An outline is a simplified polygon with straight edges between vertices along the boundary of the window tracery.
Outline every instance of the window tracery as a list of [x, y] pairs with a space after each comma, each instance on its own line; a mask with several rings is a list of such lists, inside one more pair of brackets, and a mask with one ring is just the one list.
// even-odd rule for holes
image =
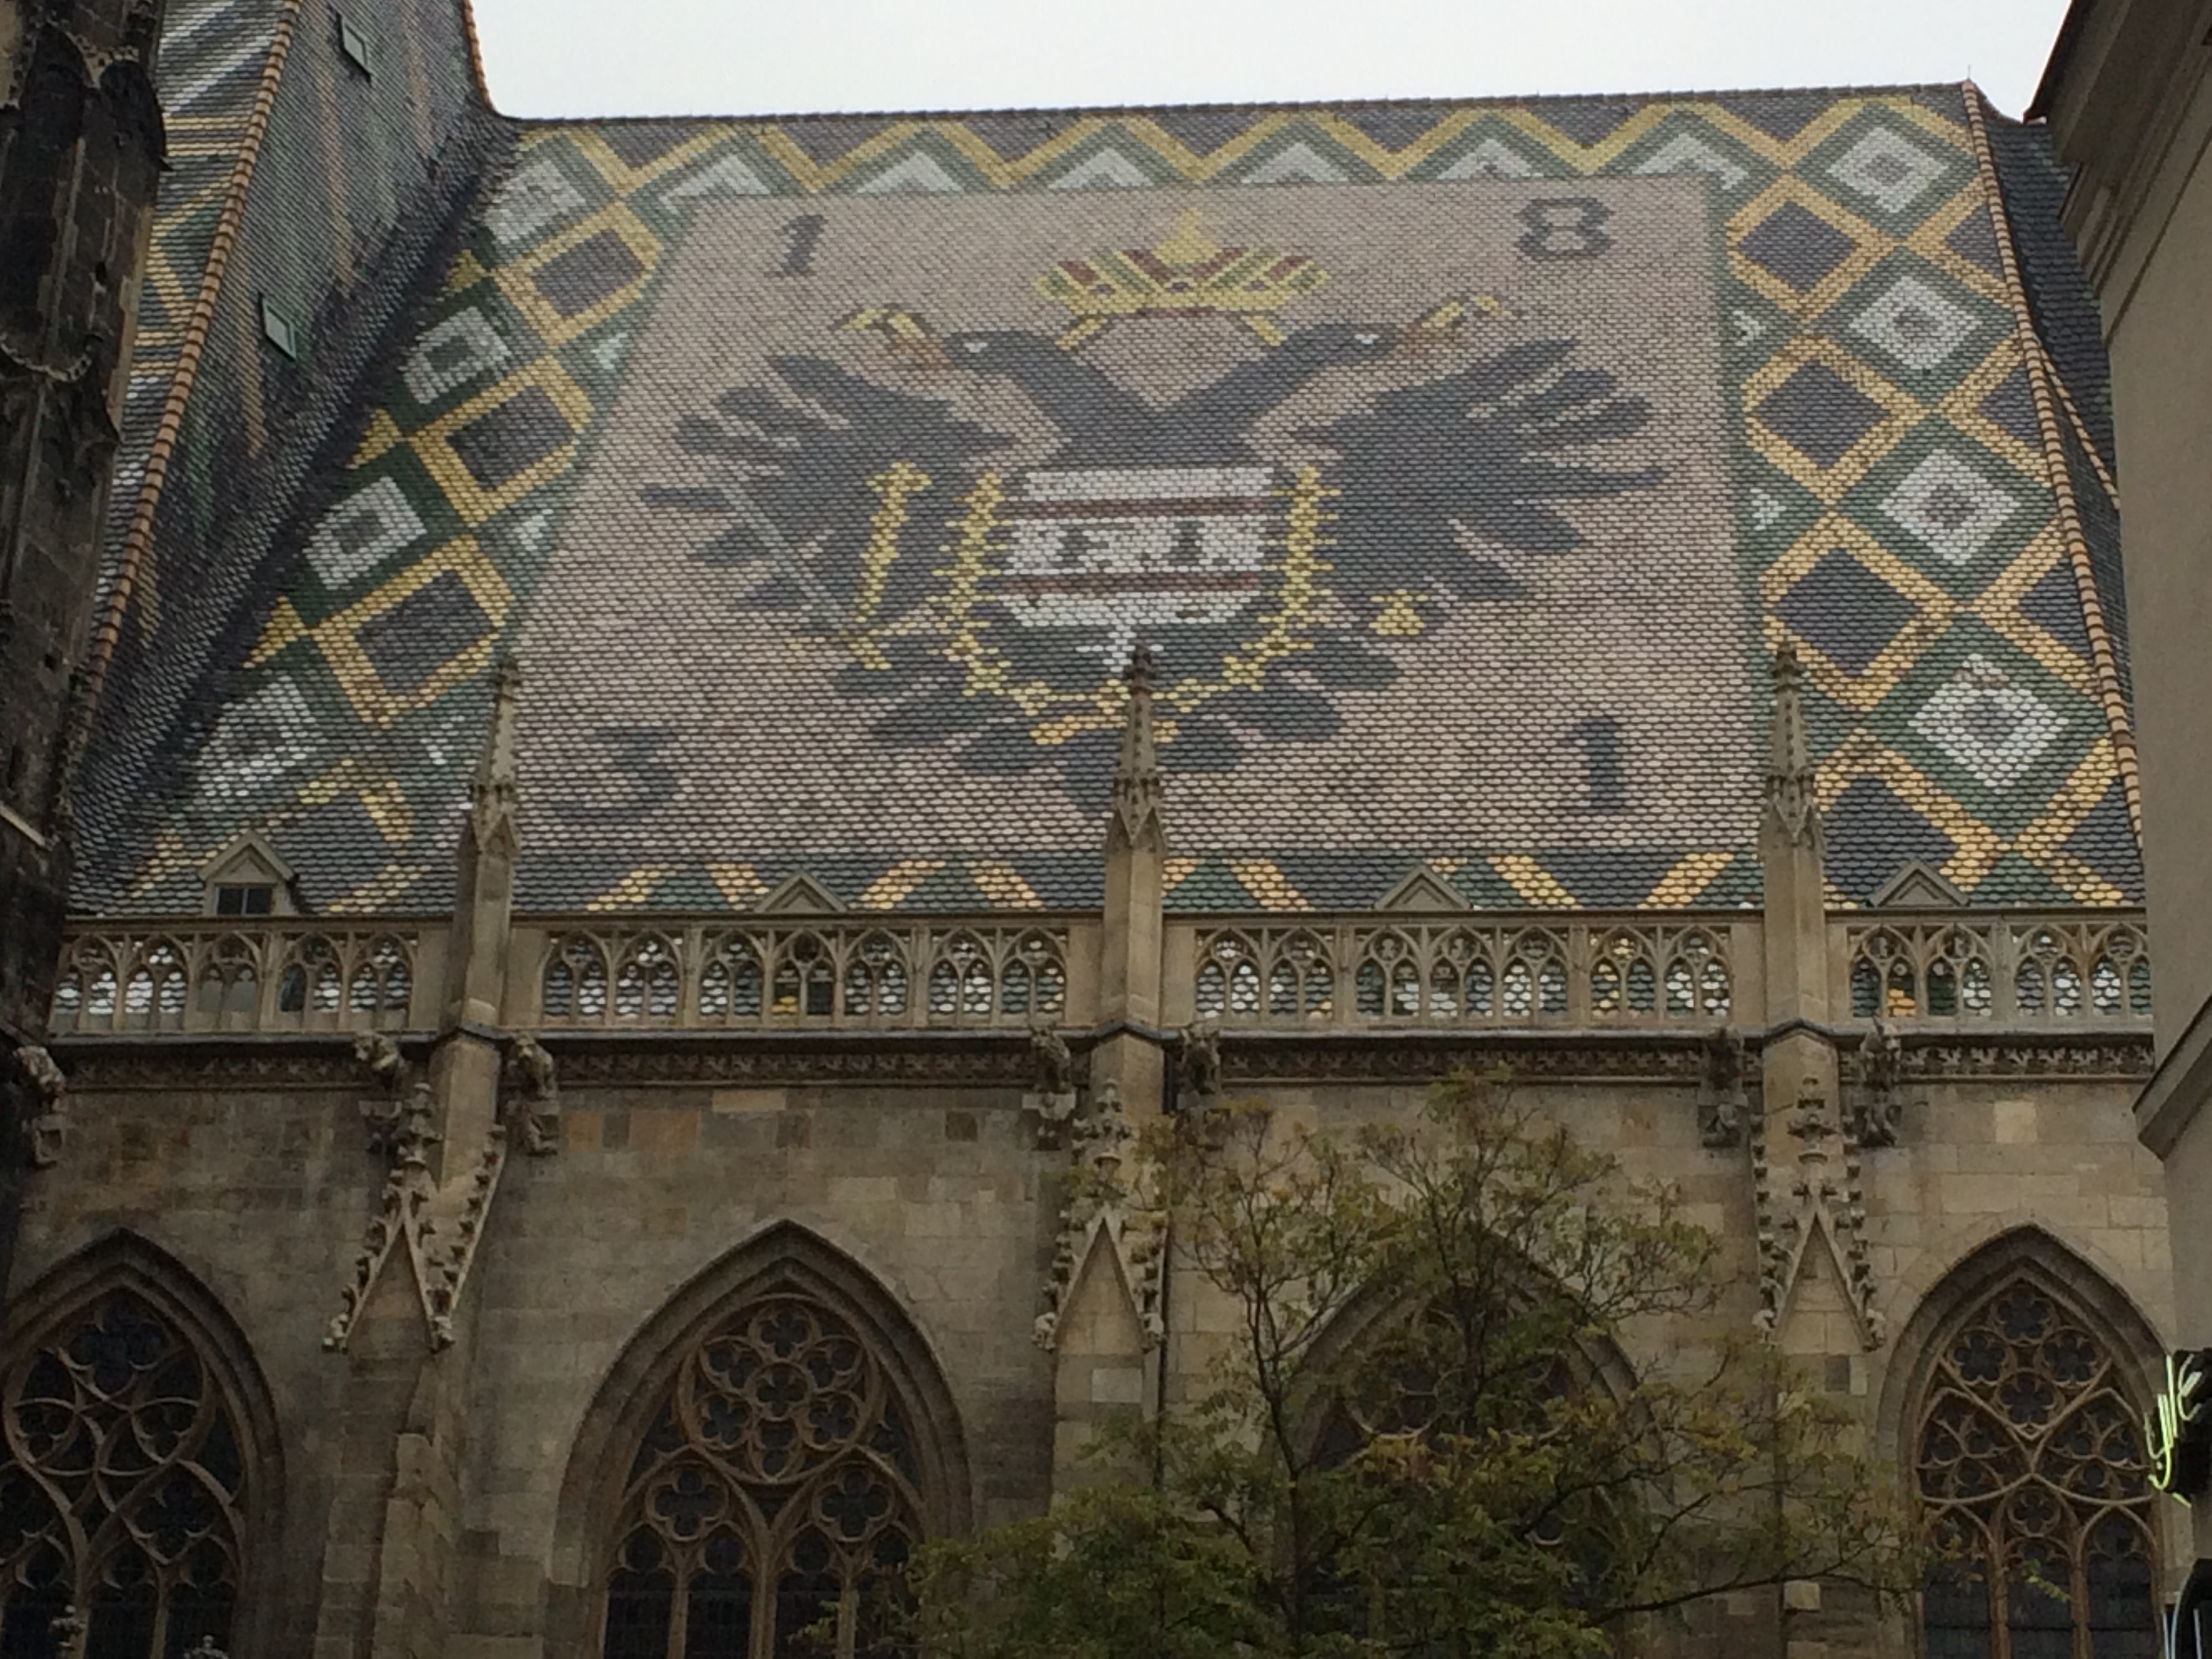
[[2035, 1279], [2016, 1273], [1972, 1307], [1940, 1349], [1919, 1423], [1916, 1449], [1917, 1491], [1939, 1539], [1954, 1553], [1931, 1570], [1923, 1587], [1923, 1620], [1929, 1659], [2154, 1659], [2160, 1647], [2154, 1585], [2153, 1498], [2136, 1412], [2125, 1397], [2111, 1354], [2081, 1320]]
[[2067, 943], [2055, 931], [2045, 928], [2025, 935], [2021, 941], [2021, 959], [2014, 976], [2017, 1006], [2023, 1015], [2049, 1014], [2062, 1018], [2079, 1018], [2083, 1006], [2083, 987], [2080, 965]]
[[1996, 1012], [1996, 985], [1988, 939], [1980, 931], [1960, 927], [1874, 928], [1854, 942], [1850, 977], [1851, 1009], [1855, 1018], [1989, 1019]]
[[288, 1024], [304, 1024], [311, 1014], [327, 1019], [337, 1013], [343, 1003], [343, 978], [336, 952], [328, 939], [313, 933], [296, 939], [291, 946], [278, 980], [277, 1012]]
[[835, 1012], [836, 976], [830, 953], [822, 939], [811, 933], [802, 933], [789, 939], [782, 946], [773, 979], [770, 1012], [777, 1016], [827, 1018]]
[[614, 982], [613, 1006], [617, 1018], [626, 1021], [669, 1022], [676, 1018], [680, 1000], [680, 977], [676, 957], [666, 941], [649, 934], [631, 942]]
[[251, 1025], [258, 1007], [259, 994], [258, 953], [249, 941], [233, 934], [219, 939], [207, 954], [196, 985], [197, 1006], [204, 1023], [222, 1026], [241, 1027]]
[[608, 973], [605, 960], [597, 945], [586, 936], [571, 935], [557, 940], [549, 956], [541, 985], [542, 1013], [550, 1020], [597, 1021], [605, 1016], [608, 1003]]
[[746, 1305], [684, 1356], [630, 1464], [605, 1569], [600, 1651], [604, 1659], [682, 1659], [696, 1655], [779, 1659], [800, 1653], [802, 1632], [834, 1632], [822, 1650], [842, 1659], [871, 1652], [908, 1554], [922, 1535], [923, 1505], [913, 1427], [881, 1362], [846, 1320], [812, 1297], [781, 1291]]
[[988, 1020], [994, 1010], [994, 986], [988, 954], [975, 937], [964, 933], [953, 934], [940, 947], [928, 981], [928, 1007], [933, 1019], [962, 1022]]
[[131, 1029], [176, 1029], [181, 1025], [187, 999], [187, 982], [184, 954], [176, 945], [164, 939], [148, 941], [140, 950], [124, 988], [122, 1024]]
[[1032, 1014], [1057, 1014], [1064, 1010], [1066, 1000], [1066, 975], [1056, 950], [1048, 937], [1034, 933], [1024, 937], [1006, 960], [1000, 975], [1000, 1008], [1007, 1015], [1018, 1017]]
[[700, 1013], [703, 1018], [715, 1021], [757, 1019], [762, 1012], [763, 976], [759, 955], [751, 944], [741, 937], [732, 936], [720, 942], [711, 951], [701, 980]]
[[203, 1355], [142, 1297], [110, 1290], [7, 1367], [0, 1394], [6, 1444], [0, 1463], [0, 1653], [31, 1655], [53, 1652], [53, 1622], [73, 1606], [87, 1619], [86, 1659], [167, 1659], [205, 1640], [228, 1649], [241, 1575], [246, 1473], [236, 1416]]
[[1422, 983], [1416, 954], [1409, 942], [1396, 932], [1385, 932], [1370, 938], [1355, 977], [1355, 1006], [1362, 1018], [1417, 1019], [1422, 1012]]
[[1668, 960], [1664, 983], [1667, 1012], [1673, 1017], [1696, 1017], [1725, 1022], [1732, 1007], [1732, 987], [1726, 957], [1711, 936], [1700, 930], [1689, 930], [1677, 938]]
[[1657, 1007], [1657, 976], [1644, 939], [1632, 930], [1618, 930], [1601, 942], [1591, 970], [1592, 1010], [1598, 1016], [1649, 1015]]
[[356, 964], [348, 994], [351, 1011], [379, 1027], [404, 1025], [411, 989], [411, 972], [407, 950], [399, 941], [388, 936], [374, 939]]
[[1195, 988], [1195, 1010], [1201, 1018], [1243, 1021], [1257, 1017], [1261, 1006], [1260, 975], [1252, 945], [1240, 934], [1225, 933], [1214, 937], [1199, 971]]
[[1542, 929], [1528, 929], [1515, 939], [1500, 979], [1500, 1003], [1508, 1022], [1525, 1022], [1535, 1017], [1555, 1018], [1565, 1015], [1567, 1005], [1567, 978], [1565, 952], [1557, 936]]

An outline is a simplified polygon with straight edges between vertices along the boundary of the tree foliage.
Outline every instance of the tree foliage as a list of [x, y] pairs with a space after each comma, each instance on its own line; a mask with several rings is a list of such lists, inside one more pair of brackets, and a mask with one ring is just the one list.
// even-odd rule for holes
[[[1881, 1473], [1855, 1450], [1856, 1425], [1765, 1344], [1714, 1334], [1739, 1327], [1718, 1239], [1688, 1218], [1673, 1190], [1638, 1182], [1522, 1104], [1499, 1079], [1462, 1079], [1438, 1089], [1419, 1121], [1340, 1133], [1283, 1128], [1259, 1108], [1229, 1108], [1200, 1136], [1159, 1126], [1139, 1144], [1136, 1170], [1171, 1217], [1176, 1267], [1211, 1303], [1201, 1383], [1158, 1424], [1117, 1423], [1102, 1437], [1097, 1480], [1037, 1518], [925, 1550], [915, 1580], [917, 1636], [946, 1659], [1203, 1659], [1227, 1655], [1580, 1659], [1624, 1644], [1632, 1650], [1694, 1604], [1726, 1593], [1817, 1577], [1893, 1591], [1911, 1582], [1914, 1547]], [[1626, 1335], [1645, 1361], [1632, 1373], [1613, 1344]]]

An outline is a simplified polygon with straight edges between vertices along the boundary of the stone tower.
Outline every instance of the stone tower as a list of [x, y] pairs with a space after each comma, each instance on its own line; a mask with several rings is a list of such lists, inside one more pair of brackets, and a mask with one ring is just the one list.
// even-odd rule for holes
[[19, 1126], [53, 1073], [36, 1050], [62, 927], [69, 860], [68, 734], [99, 574], [102, 531], [140, 277], [166, 143], [151, 72], [162, 14], [160, 0], [0, 0], [0, 1273], [12, 1253]]

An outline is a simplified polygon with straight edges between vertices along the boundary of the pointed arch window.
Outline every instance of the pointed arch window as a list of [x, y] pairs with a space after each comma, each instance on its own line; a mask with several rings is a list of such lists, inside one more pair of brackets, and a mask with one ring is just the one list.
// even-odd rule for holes
[[843, 1659], [879, 1652], [898, 1574], [922, 1533], [923, 1499], [913, 1423], [880, 1358], [844, 1317], [813, 1297], [786, 1289], [750, 1303], [685, 1353], [630, 1462], [604, 1571], [599, 1650], [603, 1659], [777, 1659], [819, 1653]]
[[170, 1659], [208, 1639], [228, 1650], [241, 1576], [246, 1473], [237, 1416], [204, 1358], [179, 1330], [138, 1294], [111, 1289], [8, 1364], [0, 1382], [0, 1427], [4, 1427], [4, 1457], [0, 1457], [0, 1653], [39, 1656], [58, 1652], [55, 1621], [74, 1606], [88, 1620], [83, 1651], [93, 1659]]
[[2112, 1353], [2083, 1321], [2036, 1278], [2018, 1273], [1970, 1307], [1940, 1347], [1917, 1432], [1917, 1491], [1951, 1558], [1933, 1567], [1923, 1586], [1922, 1614], [1928, 1659], [2156, 1659], [2160, 1645], [2155, 1595], [2154, 1504], [2136, 1411], [2126, 1397]]

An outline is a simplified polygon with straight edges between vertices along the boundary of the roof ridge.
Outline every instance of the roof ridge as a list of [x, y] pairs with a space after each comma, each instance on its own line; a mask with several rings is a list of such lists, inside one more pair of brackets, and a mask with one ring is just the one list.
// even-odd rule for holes
[[250, 201], [252, 184], [304, 0], [283, 0], [210, 239], [198, 292], [180, 342], [116, 566], [91, 636], [85, 669], [68, 725], [62, 771], [66, 781], [82, 754], [143, 564], [154, 542], [155, 518], [227, 273], [228, 260]]
[[1503, 107], [1613, 102], [1675, 103], [1760, 96], [1878, 96], [1936, 91], [1960, 92], [1975, 86], [1971, 80], [1850, 85], [1733, 87], [1650, 90], [1473, 95], [1450, 94], [1269, 100], [1236, 99], [1212, 100], [989, 106], [971, 108], [813, 110], [745, 113], [711, 112], [562, 116], [507, 115], [520, 125], [529, 130], [674, 122], [702, 122], [765, 125], [875, 119], [894, 122], [957, 121], [989, 117], [1060, 116], [1092, 118], [1172, 112], [1321, 112], [1442, 106], [1457, 108]]
[[2016, 320], [2016, 332], [2043, 445], [2050, 487], [2057, 505], [2060, 532], [2075, 581], [2098, 688], [2128, 814], [2138, 842], [2142, 836], [2142, 813], [2136, 744], [2111, 637], [2095, 581], [2079, 504], [2067, 459], [2050, 367], [2020, 267], [2021, 260], [1987, 130], [1984, 96], [1970, 82], [1966, 105], [1972, 145], [1996, 236], [2004, 283]]
[[455, 0], [460, 15], [475, 91], [487, 110], [498, 113], [489, 90], [479, 35], [474, 15], [473, 0]]

